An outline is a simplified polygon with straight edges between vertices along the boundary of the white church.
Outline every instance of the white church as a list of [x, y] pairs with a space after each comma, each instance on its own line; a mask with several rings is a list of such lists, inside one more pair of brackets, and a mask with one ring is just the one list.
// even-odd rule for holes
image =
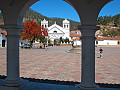
[[66, 19], [64, 20], [63, 21], [63, 26], [62, 27], [57, 24], [56, 21], [53, 25], [49, 26], [48, 23], [48, 21], [44, 19], [45, 20], [41, 21], [41, 26], [42, 26], [48, 29], [48, 39], [51, 39], [49, 40], [54, 41], [54, 39], [60, 39], [61, 36], [63, 39], [68, 38], [70, 40], [71, 39], [70, 36], [70, 21]]

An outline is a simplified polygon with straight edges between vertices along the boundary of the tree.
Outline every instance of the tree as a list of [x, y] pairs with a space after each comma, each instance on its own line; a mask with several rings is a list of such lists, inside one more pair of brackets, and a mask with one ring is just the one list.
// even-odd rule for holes
[[120, 32], [118, 28], [118, 30], [116, 29], [112, 29], [110, 30], [101, 32], [103, 33], [103, 36], [107, 37], [105, 36], [113, 37], [120, 36]]
[[63, 40], [65, 41], [63, 42], [67, 43], [68, 42], [69, 44], [69, 38], [65, 37], [67, 38]]
[[49, 35], [48, 34], [47, 29], [46, 30], [43, 26], [42, 28], [41, 26], [36, 24], [36, 22], [30, 21], [31, 22], [27, 22], [24, 24], [22, 25], [26, 27], [26, 29], [24, 30], [22, 30], [20, 34], [22, 39], [27, 39], [30, 43], [32, 48], [33, 41], [34, 43], [36, 39], [36, 42], [38, 40], [42, 41], [46, 38], [44, 37]]
[[65, 41], [64, 40], [61, 36], [60, 38], [60, 42], [59, 43], [63, 42], [62, 43]]
[[115, 26], [119, 26], [120, 24], [120, 14], [119, 14], [115, 16], [115, 20], [114, 21]]

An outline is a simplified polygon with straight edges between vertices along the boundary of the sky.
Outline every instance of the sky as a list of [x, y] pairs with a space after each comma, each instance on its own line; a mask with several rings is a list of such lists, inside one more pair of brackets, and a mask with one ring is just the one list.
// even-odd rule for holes
[[[41, 0], [37, 2], [30, 7], [32, 9], [35, 11], [36, 11], [40, 13], [45, 16], [50, 17], [66, 18], [72, 20], [79, 22], [80, 22], [80, 20], [78, 15], [74, 8], [67, 3], [61, 0]], [[109, 16], [111, 15], [112, 16], [117, 15], [115, 14], [120, 14], [120, 0], [115, 0], [109, 3], [105, 6], [104, 6], [100, 12], [98, 17], [101, 16], [107, 16], [105, 15]]]
[[[61, 0], [41, 0], [37, 2], [30, 7], [31, 9], [45, 16], [50, 17], [66, 18], [74, 21], [80, 22], [80, 19], [77, 13], [74, 8], [67, 3]], [[117, 14], [120, 14], [120, 0], [115, 0], [111, 2], [104, 6], [100, 12], [98, 17], [101, 16], [111, 16], [109, 15], [113, 16]]]

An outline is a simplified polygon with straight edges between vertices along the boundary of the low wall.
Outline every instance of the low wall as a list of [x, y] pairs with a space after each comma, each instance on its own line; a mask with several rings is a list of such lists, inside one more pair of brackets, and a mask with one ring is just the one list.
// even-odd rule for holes
[[120, 45], [95, 45], [98, 47], [120, 47]]

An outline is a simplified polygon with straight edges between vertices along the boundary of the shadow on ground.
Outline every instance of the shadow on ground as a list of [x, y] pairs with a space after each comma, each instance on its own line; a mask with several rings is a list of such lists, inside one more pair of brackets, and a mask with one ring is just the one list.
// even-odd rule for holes
[[[30, 82], [46, 83], [51, 84], [64, 85], [73, 85], [74, 87], [75, 84], [79, 84], [80, 82], [66, 81], [53, 80], [43, 79], [27, 78], [21, 77], [24, 79], [29, 81]], [[103, 88], [120, 88], [120, 84], [114, 84], [100, 83], [95, 83], [98, 85]], [[7, 77], [5, 76], [1, 76], [0, 74], [0, 79], [4, 79]]]

